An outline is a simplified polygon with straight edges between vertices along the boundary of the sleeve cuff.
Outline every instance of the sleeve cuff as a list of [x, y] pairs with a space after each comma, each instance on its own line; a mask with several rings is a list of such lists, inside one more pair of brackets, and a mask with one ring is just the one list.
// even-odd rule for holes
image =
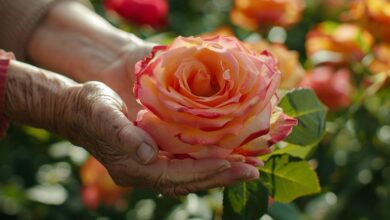
[[11, 59], [15, 59], [14, 55], [12, 53], [8, 53], [0, 49], [0, 137], [3, 137], [8, 126], [8, 120], [5, 118], [4, 113], [5, 102], [6, 84], [7, 75], [8, 69], [10, 62]]

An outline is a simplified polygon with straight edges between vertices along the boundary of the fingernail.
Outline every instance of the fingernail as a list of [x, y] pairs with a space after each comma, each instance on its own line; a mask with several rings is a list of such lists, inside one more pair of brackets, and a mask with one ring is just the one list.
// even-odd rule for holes
[[221, 172], [231, 167], [231, 166], [230, 162], [226, 161], [222, 161], [224, 162], [221, 162], [219, 168], [218, 166], [217, 172]]
[[261, 160], [255, 160], [254, 162], [253, 160], [253, 165], [259, 168], [265, 167], [264, 166], [264, 162]]
[[259, 177], [259, 171], [256, 169], [249, 169], [251, 170], [247, 170], [244, 176], [245, 179], [247, 180], [251, 180], [258, 179]]
[[137, 150], [137, 155], [141, 163], [146, 164], [150, 162], [155, 156], [156, 152], [155, 151], [150, 145], [143, 143], [142, 143]]

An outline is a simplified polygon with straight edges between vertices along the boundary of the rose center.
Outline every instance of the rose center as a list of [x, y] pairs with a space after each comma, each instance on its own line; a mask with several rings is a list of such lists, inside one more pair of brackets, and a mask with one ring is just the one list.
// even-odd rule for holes
[[187, 81], [192, 93], [197, 96], [200, 96], [207, 97], [211, 96], [219, 91], [220, 87], [215, 76], [212, 75], [203, 71], [196, 71], [198, 72], [193, 72], [190, 76]]

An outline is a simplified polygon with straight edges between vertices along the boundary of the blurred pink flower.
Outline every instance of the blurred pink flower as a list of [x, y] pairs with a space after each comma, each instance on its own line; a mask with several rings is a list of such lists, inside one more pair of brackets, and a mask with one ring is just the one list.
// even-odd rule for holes
[[346, 107], [351, 103], [351, 88], [352, 88], [350, 80], [351, 74], [349, 70], [344, 68], [338, 70], [331, 66], [320, 66], [313, 69], [306, 74], [303, 80], [301, 85], [304, 87], [312, 88], [315, 92], [321, 101], [326, 105], [332, 110], [337, 110], [341, 108]]

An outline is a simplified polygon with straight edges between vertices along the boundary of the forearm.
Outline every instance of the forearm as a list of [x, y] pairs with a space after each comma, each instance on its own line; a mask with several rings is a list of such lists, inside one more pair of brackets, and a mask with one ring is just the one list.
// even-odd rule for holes
[[78, 2], [63, 2], [54, 6], [48, 13], [45, 19], [33, 34], [28, 44], [28, 55], [31, 61], [38, 65], [66, 75], [71, 78], [80, 81], [98, 80], [103, 81], [100, 74], [105, 67], [114, 62], [122, 55], [123, 51], [129, 47], [138, 47], [143, 42], [133, 35], [125, 33], [115, 28], [103, 19]]
[[12, 121], [47, 129], [57, 133], [59, 124], [57, 121], [63, 117], [62, 113], [66, 111], [62, 108], [67, 106], [69, 88], [75, 87], [76, 83], [69, 79], [54, 73], [47, 71], [16, 61], [11, 61], [8, 71], [6, 84], [5, 99], [5, 106], [4, 113], [6, 118]]

